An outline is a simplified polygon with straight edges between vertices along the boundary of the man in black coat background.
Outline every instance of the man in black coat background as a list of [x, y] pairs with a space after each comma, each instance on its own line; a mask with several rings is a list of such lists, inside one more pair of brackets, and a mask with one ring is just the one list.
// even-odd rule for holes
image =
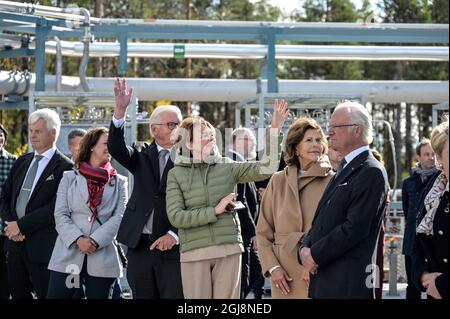
[[[264, 279], [260, 262], [257, 254], [256, 231], [256, 226], [258, 214], [258, 190], [255, 181], [237, 185], [237, 200], [242, 202], [246, 207], [237, 211], [241, 225], [242, 236], [244, 243], [244, 251], [242, 254], [241, 295], [241, 299], [245, 299], [252, 290], [255, 299], [262, 299], [264, 292]], [[252, 131], [247, 128], [237, 128], [232, 132], [229, 147], [225, 155], [235, 161], [241, 162], [246, 161], [252, 158], [256, 160], [256, 139]]]
[[407, 279], [406, 299], [421, 299], [421, 291], [417, 289], [412, 279], [412, 255], [414, 243], [414, 239], [416, 235], [416, 217], [419, 211], [421, 194], [426, 187], [429, 180], [437, 171], [435, 164], [435, 155], [429, 139], [424, 139], [416, 146], [417, 164], [411, 171], [411, 175], [404, 180], [402, 186], [402, 205], [405, 221], [405, 228], [404, 232], [402, 252], [405, 257], [405, 267]]
[[372, 118], [363, 106], [354, 102], [344, 102], [336, 107], [329, 122], [330, 145], [344, 156], [335, 176], [327, 187], [318, 205], [311, 229], [305, 237], [299, 251], [299, 260], [310, 273], [309, 298], [330, 298], [369, 299], [374, 298], [374, 289], [378, 281], [376, 277], [377, 273], [382, 270], [376, 269], [376, 249], [388, 192], [388, 182], [385, 169], [372, 155], [369, 148], [372, 138]]
[[128, 260], [127, 277], [134, 298], [141, 299], [183, 299], [181, 279], [180, 257], [177, 230], [169, 222], [166, 211], [166, 183], [168, 171], [174, 166], [170, 156], [173, 151], [174, 142], [170, 138], [173, 130], [177, 128], [182, 119], [180, 110], [175, 106], [160, 106], [153, 111], [150, 118], [150, 127], [154, 142], [150, 145], [145, 145], [141, 150], [126, 145], [124, 139], [124, 125], [126, 111], [132, 97], [132, 89], [127, 89], [125, 81], [117, 79], [114, 87], [116, 103], [113, 120], [110, 126], [108, 142], [108, 149], [113, 158], [133, 174], [133, 190], [125, 211], [118, 233], [117, 240], [128, 247], [127, 256]]
[[40, 109], [29, 115], [29, 131], [31, 143], [35, 151], [19, 157], [12, 168], [2, 189], [0, 201], [0, 213], [6, 224], [5, 233], [8, 238], [4, 247], [7, 252], [7, 267], [12, 299], [32, 299], [31, 291], [35, 292], [38, 299], [46, 298], [48, 287], [49, 277], [48, 264], [53, 250], [57, 235], [54, 218], [54, 208], [58, 187], [64, 171], [72, 169], [73, 163], [56, 148], [56, 141], [59, 134], [61, 123], [57, 113], [49, 109]]

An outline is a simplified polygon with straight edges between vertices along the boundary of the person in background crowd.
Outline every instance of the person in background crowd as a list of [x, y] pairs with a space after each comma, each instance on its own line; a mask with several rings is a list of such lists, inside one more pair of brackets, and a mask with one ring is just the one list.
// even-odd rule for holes
[[405, 226], [403, 240], [402, 254], [405, 256], [404, 260], [407, 280], [406, 299], [421, 299], [421, 291], [417, 288], [412, 279], [411, 269], [412, 263], [411, 257], [414, 243], [414, 239], [416, 232], [416, 218], [420, 203], [420, 196], [432, 176], [436, 174], [437, 170], [435, 164], [435, 154], [431, 146], [431, 140], [424, 138], [416, 147], [416, 155], [417, 165], [411, 170], [411, 175], [404, 180], [402, 186], [402, 204], [405, 221]]
[[330, 163], [334, 171], [336, 172], [343, 158], [343, 156], [330, 145], [329, 146], [327, 155]]
[[[384, 261], [385, 245], [384, 241], [386, 221], [387, 216], [390, 203], [390, 196], [388, 191], [388, 195], [386, 200], [386, 204], [385, 211], [378, 239], [376, 255], [376, 271], [374, 280], [375, 286], [375, 299], [382, 299], [382, 295], [384, 276]], [[377, 149], [373, 148], [371, 150], [372, 154], [377, 161], [385, 167], [385, 163], [381, 154]]]
[[[17, 158], [6, 150], [5, 147], [7, 143], [8, 133], [4, 126], [0, 123], [0, 190], [6, 180], [11, 169]], [[3, 229], [4, 225], [0, 215], [0, 299], [10, 299], [10, 290], [8, 280], [6, 264], [6, 253], [3, 248], [4, 246], [6, 237], [4, 236]]]
[[304, 236], [310, 228], [319, 201], [327, 185], [334, 174], [328, 160], [324, 155], [327, 151], [327, 141], [321, 128], [314, 119], [303, 118], [295, 121], [290, 127], [287, 134], [284, 158], [287, 166], [283, 171], [278, 172], [273, 175], [263, 196], [260, 214], [257, 226], [257, 241], [264, 274], [271, 277], [272, 290], [272, 298], [308, 298], [309, 273], [298, 263], [297, 252]]
[[417, 288], [426, 291], [427, 296], [434, 299], [449, 299], [449, 267], [448, 263], [449, 255], [449, 164], [449, 123], [448, 119], [433, 129], [431, 136], [431, 146], [436, 155], [439, 170], [430, 179], [421, 197], [419, 209], [416, 222], [417, 226], [412, 255], [412, 276]]
[[0, 213], [6, 222], [5, 233], [8, 239], [4, 245], [8, 253], [7, 265], [9, 282], [13, 299], [29, 299], [33, 298], [29, 290], [34, 291], [38, 299], [45, 299], [48, 290], [49, 274], [48, 265], [57, 235], [55, 228], [54, 211], [57, 190], [64, 171], [71, 170], [73, 163], [56, 148], [56, 143], [60, 130], [61, 123], [58, 115], [55, 111], [43, 108], [31, 113], [29, 117], [29, 138], [35, 151], [19, 157], [14, 164], [2, 189], [0, 201]]
[[[113, 243], [121, 221], [127, 200], [127, 182], [126, 177], [119, 175], [110, 163], [110, 155], [107, 148], [108, 130], [102, 126], [90, 130], [81, 141], [79, 151], [75, 158], [75, 169], [64, 174], [58, 189], [55, 211], [56, 228], [58, 236], [48, 267], [51, 272], [47, 299], [63, 299], [72, 298], [75, 291], [84, 285], [87, 299], [107, 299], [112, 285], [117, 278], [122, 276], [122, 266], [116, 245]], [[68, 277], [73, 277], [74, 272], [79, 274], [72, 286], [67, 286]]]
[[[255, 299], [262, 299], [264, 291], [264, 278], [262, 272], [260, 261], [257, 254], [258, 247], [257, 246], [255, 230], [258, 214], [258, 191], [254, 182], [250, 182], [237, 185], [237, 200], [243, 203], [245, 208], [237, 210], [241, 226], [242, 235], [244, 244], [244, 251], [242, 255], [241, 295], [241, 299], [245, 299], [251, 290]], [[256, 139], [252, 131], [247, 128], [236, 128], [231, 135], [230, 146], [226, 152], [226, 156], [237, 162], [243, 162], [256, 158]]]
[[71, 155], [72, 160], [74, 159], [77, 154], [79, 150], [80, 144], [81, 139], [87, 134], [86, 130], [77, 128], [69, 132], [67, 139], [68, 139], [68, 149]]

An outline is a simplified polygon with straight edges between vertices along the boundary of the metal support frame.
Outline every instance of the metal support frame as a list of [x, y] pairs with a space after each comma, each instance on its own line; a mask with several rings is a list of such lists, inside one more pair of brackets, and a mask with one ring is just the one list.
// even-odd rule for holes
[[[278, 92], [276, 74], [275, 45], [277, 41], [322, 42], [354, 42], [377, 43], [449, 43], [448, 25], [394, 24], [330, 23], [284, 23], [262, 22], [216, 21], [197, 21], [157, 20], [151, 23], [143, 20], [123, 19], [105, 19], [91, 18], [91, 34], [97, 38], [116, 38], [120, 43], [120, 53], [118, 74], [123, 76], [127, 70], [127, 43], [129, 38], [157, 39], [166, 40], [196, 40], [257, 41], [267, 44], [267, 54], [261, 69], [261, 76], [268, 79], [267, 92], [274, 93]], [[36, 91], [45, 91], [44, 79], [45, 73], [45, 42], [47, 37], [72, 38], [78, 38], [83, 36], [83, 29], [71, 28], [70, 18], [58, 19], [26, 13], [0, 11], [0, 31], [27, 33], [36, 34], [36, 48], [34, 54], [36, 61]], [[32, 53], [28, 51], [5, 51], [0, 54], [8, 57]], [[56, 15], [63, 17], [65, 12], [61, 11]], [[58, 9], [49, 7], [53, 12]], [[41, 6], [44, 12], [46, 7]]]
[[[87, 108], [96, 109], [108, 108], [114, 110], [115, 101], [113, 93], [87, 92], [35, 92], [29, 96], [28, 109], [30, 114], [37, 109], [45, 107], [53, 109], [60, 115], [61, 121], [61, 131], [70, 128], [81, 128], [88, 129], [92, 127], [101, 126], [109, 127], [111, 121], [111, 117], [100, 117], [96, 116], [94, 121], [84, 120], [81, 122], [72, 123], [65, 121], [63, 114], [63, 109], [71, 108], [75, 102]], [[137, 124], [147, 124], [146, 120], [137, 120], [137, 108], [138, 102], [137, 98], [133, 98], [128, 109], [125, 125], [125, 142], [129, 145], [135, 142], [137, 137]], [[67, 154], [67, 142], [66, 138], [67, 134], [61, 134], [57, 142], [58, 149]], [[132, 174], [122, 167], [117, 163], [115, 163], [116, 168], [118, 168], [120, 173], [129, 177], [129, 190], [131, 194], [133, 184], [132, 179]], [[33, 150], [30, 142], [28, 142], [29, 150]], [[64, 139], [60, 138], [64, 135]]]
[[447, 111], [448, 114], [449, 110], [449, 103], [447, 102], [444, 103], [436, 104], [432, 106], [432, 126], [434, 127], [438, 125], [439, 124], [439, 120], [438, 115], [439, 115], [439, 111]]
[[46, 63], [45, 44], [48, 34], [50, 28], [47, 23], [47, 19], [41, 18], [36, 24], [36, 35], [35, 58], [35, 64], [36, 76], [35, 91], [45, 91], [45, 77]]
[[[115, 101], [113, 93], [95, 92], [35, 92], [29, 96], [28, 109], [30, 113], [41, 107], [47, 107], [55, 110], [60, 115], [62, 126], [67, 125], [89, 127], [102, 125], [109, 127], [111, 117], [95, 117], [95, 121], [83, 118], [79, 122], [76, 118], [71, 122], [66, 122], [62, 113], [63, 108], [69, 108], [75, 105], [82, 105], [88, 109], [98, 109], [109, 108], [112, 117], [112, 110], [114, 109]], [[126, 125], [125, 130], [129, 132], [126, 143], [130, 144], [136, 141], [137, 131], [137, 106], [138, 102], [137, 98], [133, 98], [128, 109]], [[64, 143], [61, 143], [59, 148], [64, 152], [66, 146]], [[145, 123], [145, 121], [140, 121], [140, 123]]]
[[128, 67], [128, 37], [126, 33], [119, 35], [120, 50], [119, 65], [119, 67], [118, 74], [122, 76], [126, 74]]

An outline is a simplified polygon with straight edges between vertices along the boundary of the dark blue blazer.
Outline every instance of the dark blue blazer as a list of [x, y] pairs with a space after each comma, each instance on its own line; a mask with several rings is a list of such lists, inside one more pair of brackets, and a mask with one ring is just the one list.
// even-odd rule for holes
[[388, 181], [385, 169], [372, 155], [369, 151], [364, 151], [351, 161], [336, 178], [331, 180], [320, 201], [310, 230], [306, 236], [302, 245], [311, 248], [311, 253], [314, 260], [318, 265], [318, 273], [310, 276], [309, 298], [365, 298], [374, 298], [374, 288], [370, 285], [373, 267], [372, 258], [375, 252], [383, 218], [388, 190]]
[[412, 175], [407, 178], [403, 181], [402, 190], [402, 206], [405, 219], [405, 226], [403, 242], [402, 254], [409, 256], [413, 255], [412, 254], [415, 234], [416, 226], [416, 218], [420, 206], [420, 202], [421, 194], [427, 185], [429, 179], [422, 183], [421, 177], [417, 174], [413, 173]]

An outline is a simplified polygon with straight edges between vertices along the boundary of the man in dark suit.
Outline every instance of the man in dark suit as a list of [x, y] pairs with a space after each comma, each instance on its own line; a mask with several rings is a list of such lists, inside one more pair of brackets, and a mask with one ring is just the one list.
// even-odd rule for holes
[[166, 183], [168, 171], [174, 166], [170, 157], [174, 144], [170, 137], [174, 129], [178, 127], [182, 119], [180, 110], [175, 106], [161, 106], [155, 109], [151, 115], [150, 122], [151, 133], [155, 141], [150, 145], [145, 145], [140, 151], [135, 147], [127, 147], [124, 140], [124, 125], [126, 111], [131, 99], [132, 89], [127, 90], [125, 80], [116, 79], [115, 86], [116, 105], [108, 139], [108, 149], [113, 158], [132, 173], [134, 178], [133, 191], [127, 205], [117, 237], [118, 241], [128, 247], [127, 257], [128, 261], [127, 276], [134, 298], [143, 299], [179, 299], [183, 298], [181, 279], [180, 258], [177, 231], [169, 222], [166, 211]]
[[422, 192], [426, 187], [430, 179], [437, 171], [435, 164], [435, 155], [429, 139], [424, 139], [416, 146], [417, 164], [412, 170], [411, 175], [404, 180], [402, 186], [402, 204], [405, 221], [405, 226], [402, 251], [405, 257], [405, 268], [407, 280], [406, 299], [421, 299], [421, 291], [416, 287], [412, 278], [412, 256], [414, 244], [414, 239], [416, 235], [416, 217], [418, 213], [421, 202], [420, 201]]
[[382, 165], [374, 158], [369, 149], [369, 145], [372, 140], [372, 130], [371, 117], [363, 106], [354, 102], [346, 102], [337, 106], [329, 122], [330, 145], [344, 157], [335, 176], [328, 185], [318, 205], [312, 227], [302, 243], [299, 252], [299, 259], [303, 265], [310, 273], [309, 298], [361, 298], [370, 299], [374, 297], [377, 280], [377, 273], [382, 270], [376, 269], [376, 253], [377, 241], [381, 228], [388, 189], [388, 184], [386, 172]]
[[49, 109], [41, 109], [32, 113], [29, 118], [29, 131], [31, 143], [35, 151], [22, 156], [16, 161], [2, 189], [0, 204], [0, 213], [6, 224], [5, 233], [8, 238], [5, 244], [5, 248], [8, 254], [7, 261], [8, 277], [11, 288], [12, 299], [23, 299], [32, 298], [31, 291], [35, 292], [38, 299], [44, 299], [47, 293], [49, 278], [49, 272], [47, 268], [54, 246], [57, 235], [54, 218], [54, 208], [58, 188], [63, 172], [72, 169], [73, 162], [57, 150], [56, 145], [61, 123], [57, 113]]
[[[241, 292], [241, 299], [245, 299], [251, 290], [256, 299], [261, 299], [264, 292], [264, 279], [260, 262], [257, 253], [256, 232], [256, 226], [258, 211], [258, 190], [254, 182], [250, 182], [243, 184], [237, 184], [237, 200], [242, 202], [246, 207], [237, 211], [239, 216], [244, 244], [244, 251], [242, 255]], [[247, 161], [250, 158], [256, 158], [256, 139], [252, 131], [247, 128], [236, 128], [231, 135], [230, 146], [226, 153], [227, 157], [239, 162]]]

